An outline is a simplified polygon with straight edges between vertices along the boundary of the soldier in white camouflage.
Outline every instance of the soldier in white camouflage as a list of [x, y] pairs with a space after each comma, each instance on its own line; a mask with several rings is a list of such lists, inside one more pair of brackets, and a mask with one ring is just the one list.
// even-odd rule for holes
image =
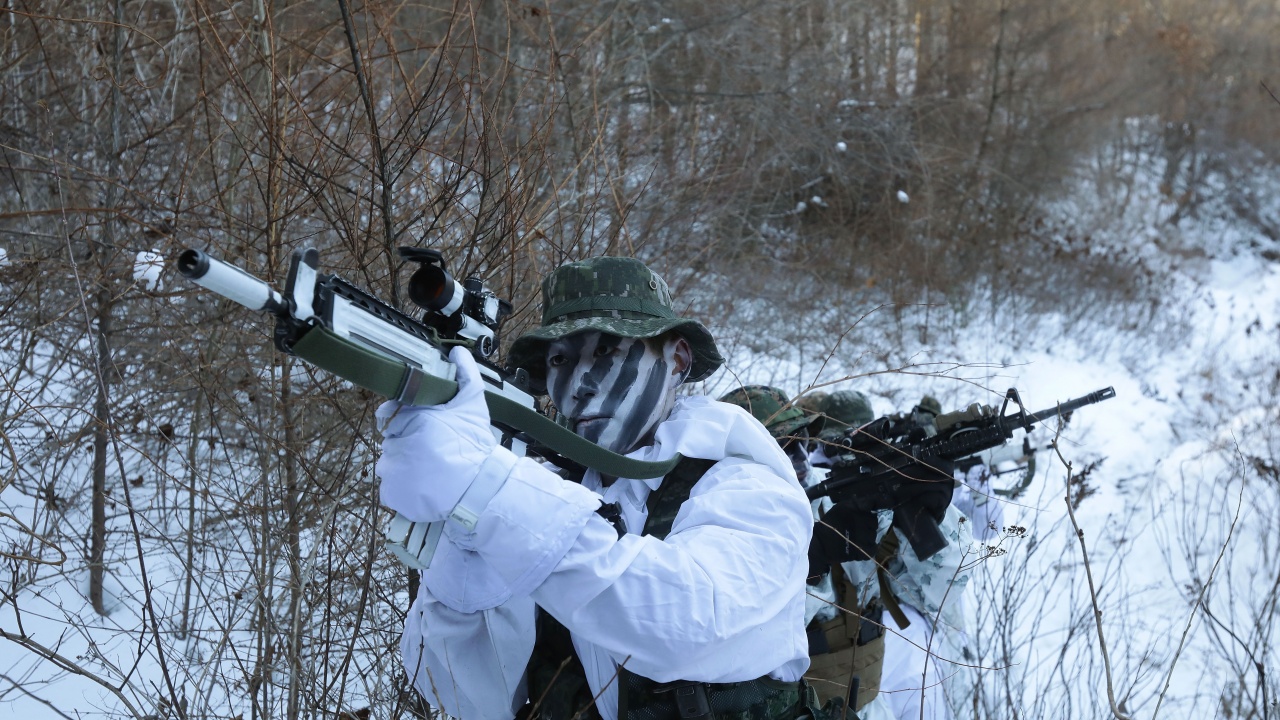
[[[955, 475], [956, 481], [952, 502], [971, 522], [971, 530], [976, 540], [985, 541], [997, 538], [1003, 527], [1003, 504], [995, 497], [991, 483], [991, 471], [981, 460], [957, 467]], [[924, 395], [921, 400], [910, 412], [910, 418], [917, 424], [928, 429], [931, 435], [937, 432], [936, 418], [942, 414], [941, 403], [931, 395]]]
[[437, 711], [464, 720], [793, 720], [812, 715], [815, 704], [801, 680], [809, 659], [804, 627], [806, 556], [813, 525], [810, 507], [787, 457], [759, 423], [739, 407], [677, 392], [682, 383], [704, 379], [723, 363], [710, 334], [700, 323], [677, 315], [666, 283], [641, 262], [628, 258], [598, 258], [564, 265], [543, 280], [543, 324], [514, 341], [509, 363], [528, 372], [533, 388], [544, 389], [568, 428], [599, 445], [637, 460], [657, 463], [682, 458], [664, 478], [640, 479], [607, 477], [592, 469], [567, 478], [495, 444], [481, 390], [483, 382], [466, 352], [452, 355], [458, 367], [459, 395], [441, 407], [419, 408], [389, 403], [379, 410], [385, 438], [378, 468], [383, 502], [418, 523], [448, 519], [440, 546], [407, 617], [401, 650], [411, 682]]
[[[968, 525], [955, 507], [948, 507], [939, 527], [948, 544], [942, 550], [922, 561], [898, 530], [891, 528], [893, 510], [876, 512], [876, 548], [867, 550], [872, 560], [842, 562], [838, 568], [836, 586], [842, 608], [857, 609], [883, 630], [883, 657], [877, 690], [870, 699], [863, 698], [871, 669], [864, 671], [857, 701], [858, 720], [948, 720], [961, 713], [972, 684], [963, 654], [964, 634], [963, 594], [969, 576], [964, 566], [976, 558], [966, 557], [973, 539]], [[828, 656], [811, 657], [810, 678], [816, 674], [833, 678], [826, 683], [812, 681], [823, 701], [848, 691], [848, 683], [837, 679], [857, 664], [857, 645], [846, 638], [866, 637], [876, 631], [851, 625], [854, 615], [846, 613], [832, 621], [826, 631], [834, 649]], [[851, 390], [833, 391], [822, 404], [811, 407], [826, 416], [826, 428], [812, 457], [816, 467], [830, 463], [829, 455], [838, 454], [840, 435], [871, 421], [875, 416], [865, 395]]]
[[762, 423], [790, 459], [799, 481], [806, 487], [812, 484], [808, 477], [812, 468], [808, 456], [809, 439], [818, 437], [825, 425], [825, 419], [821, 414], [806, 412], [800, 405], [792, 403], [786, 394], [778, 388], [762, 385], [749, 385], [733, 390], [721, 397], [720, 401], [743, 407]]
[[811, 461], [815, 467], [827, 467], [830, 463], [829, 457], [839, 453], [840, 439], [852, 430], [874, 420], [874, 415], [870, 402], [863, 393], [853, 390], [839, 390], [832, 392], [803, 397], [801, 401], [810, 410], [817, 413], [824, 418], [824, 429], [818, 436], [812, 448]]

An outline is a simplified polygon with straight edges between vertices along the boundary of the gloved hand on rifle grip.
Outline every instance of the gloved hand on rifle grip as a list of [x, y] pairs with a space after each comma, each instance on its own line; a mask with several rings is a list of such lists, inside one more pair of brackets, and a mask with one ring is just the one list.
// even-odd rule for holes
[[[954, 488], [954, 471], [955, 463], [935, 458], [927, 464], [923, 463], [912, 463], [899, 470], [905, 477], [920, 481], [906, 486], [904, 494], [898, 498], [899, 502], [912, 505], [927, 511], [937, 522], [941, 522], [952, 500]], [[896, 505], [893, 510], [901, 505]]]
[[878, 518], [876, 512], [857, 509], [847, 504], [836, 504], [824, 513], [815, 524], [809, 550], [809, 583], [815, 585], [837, 562], [869, 560], [873, 557], [877, 543]]
[[923, 490], [914, 497], [914, 504], [928, 513], [937, 523], [941, 523], [953, 498], [954, 486], [953, 482], [924, 484]]
[[994, 416], [997, 412], [991, 406], [972, 402], [967, 408], [938, 415], [935, 421], [938, 432], [942, 433], [960, 423], [985, 419]]
[[[466, 349], [458, 346], [450, 354], [450, 360], [457, 368], [458, 394], [448, 402], [437, 406], [408, 406], [389, 400], [378, 409], [376, 416], [383, 433], [382, 454], [376, 466], [382, 502], [415, 522], [431, 522], [445, 519], [479, 475], [482, 467], [493, 455], [511, 452], [498, 446], [490, 427], [488, 409], [483, 395], [484, 385], [474, 360]], [[496, 470], [509, 472], [514, 460], [513, 455], [510, 462], [492, 463]]]

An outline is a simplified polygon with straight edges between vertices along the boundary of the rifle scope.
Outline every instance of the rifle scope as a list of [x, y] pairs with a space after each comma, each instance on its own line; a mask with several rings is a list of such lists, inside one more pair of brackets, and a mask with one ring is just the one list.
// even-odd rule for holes
[[187, 249], [178, 256], [176, 265], [179, 273], [204, 288], [228, 298], [252, 310], [267, 310], [278, 314], [288, 312], [288, 306], [283, 296], [267, 283], [252, 276], [238, 267], [214, 258], [201, 250]]
[[496, 330], [504, 312], [510, 312], [510, 306], [486, 289], [478, 277], [473, 276], [460, 283], [448, 272], [443, 256], [439, 251], [423, 248], [399, 247], [399, 254], [405, 260], [418, 263], [419, 267], [408, 280], [408, 295], [412, 302], [428, 312], [422, 321], [449, 335], [467, 339], [475, 343], [475, 350], [483, 357], [490, 357], [497, 348]]
[[446, 317], [453, 316], [462, 306], [466, 293], [462, 285], [448, 273], [444, 267], [423, 262], [408, 281], [408, 293], [411, 300], [420, 307], [426, 310], [438, 313]]

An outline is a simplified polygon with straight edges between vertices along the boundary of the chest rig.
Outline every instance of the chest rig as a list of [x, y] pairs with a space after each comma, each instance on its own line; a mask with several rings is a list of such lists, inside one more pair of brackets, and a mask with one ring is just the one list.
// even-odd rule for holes
[[[819, 702], [835, 717], [841, 716], [840, 708], [847, 703], [854, 711], [860, 711], [878, 695], [884, 662], [886, 628], [879, 623], [885, 610], [902, 630], [911, 624], [901, 608], [893, 589], [894, 580], [886, 568], [898, 554], [899, 542], [897, 534], [890, 529], [877, 546], [874, 558], [879, 594], [865, 606], [858, 605], [858, 589], [847, 576], [838, 562], [830, 570], [836, 595], [836, 604], [841, 610], [835, 618], [822, 624], [815, 620], [808, 629], [810, 644], [810, 666], [805, 675], [806, 681], [815, 690]], [[842, 608], [859, 608], [856, 613]]]
[[[618, 720], [792, 720], [804, 712], [804, 694], [801, 683], [777, 681], [767, 676], [749, 681], [729, 683], [709, 683], [686, 681], [659, 683], [620, 667], [617, 679], [619, 694]], [[599, 715], [582, 666], [574, 650], [569, 631], [546, 612], [539, 610], [535, 647], [526, 671], [529, 702], [520, 714], [521, 720], [599, 720]], [[716, 462], [709, 460], [686, 458], [664, 477], [658, 489], [651, 492], [646, 502], [648, 514], [642, 534], [664, 539], [669, 533], [680, 508], [689, 497], [693, 487]], [[618, 526], [620, 535], [625, 532], [607, 506], [599, 513]]]

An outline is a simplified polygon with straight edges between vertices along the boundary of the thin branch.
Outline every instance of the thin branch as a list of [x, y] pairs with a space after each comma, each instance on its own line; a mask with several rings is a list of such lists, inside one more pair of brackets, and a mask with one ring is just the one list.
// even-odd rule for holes
[[381, 192], [381, 209], [383, 224], [383, 243], [389, 259], [390, 274], [393, 280], [390, 284], [392, 297], [391, 304], [396, 307], [400, 306], [398, 283], [394, 282], [396, 274], [396, 260], [391, 248], [395, 238], [392, 221], [391, 209], [392, 182], [387, 165], [386, 154], [382, 144], [378, 122], [365, 73], [357, 40], [354, 33], [354, 26], [347, 0], [338, 0], [341, 12], [345, 32], [353, 62], [353, 70], [356, 77], [358, 88], [367, 114]]
[[[1108, 699], [1112, 715], [1118, 720], [1132, 720], [1127, 714], [1120, 710], [1115, 697], [1112, 668], [1101, 620], [1102, 612], [1099, 606], [1097, 592], [1088, 555], [1083, 532], [1079, 525], [1075, 516], [1071, 495], [1072, 464], [1063, 457], [1055, 435], [1055, 440], [1052, 445], [1058, 458], [1066, 468], [1067, 473], [1065, 486], [1066, 490], [1064, 500], [1067, 506], [1069, 518], [1080, 545], [1093, 612], [1096, 630], [1105, 670]], [[1061, 423], [1057, 432], [1060, 436]]]
[[[1150, 720], [1155, 720], [1169, 688], [1173, 674], [1185, 645], [1192, 625], [1197, 614], [1203, 606], [1205, 594], [1212, 583], [1217, 570], [1234, 535], [1243, 505], [1244, 482], [1242, 480], [1237, 502], [1237, 507], [1225, 540], [1205, 582], [1201, 585], [1199, 593], [1189, 615], [1174, 655], [1169, 665], [1164, 684]], [[1236, 448], [1237, 455], [1243, 463], [1243, 456], [1237, 443]]]
[[0, 627], [0, 638], [13, 642], [52, 662], [62, 669], [73, 674], [84, 677], [104, 687], [121, 701], [133, 717], [139, 720], [143, 720], [143, 715], [118, 688], [103, 678], [87, 670], [74, 661], [43, 645], [28, 636], [10, 633]]

